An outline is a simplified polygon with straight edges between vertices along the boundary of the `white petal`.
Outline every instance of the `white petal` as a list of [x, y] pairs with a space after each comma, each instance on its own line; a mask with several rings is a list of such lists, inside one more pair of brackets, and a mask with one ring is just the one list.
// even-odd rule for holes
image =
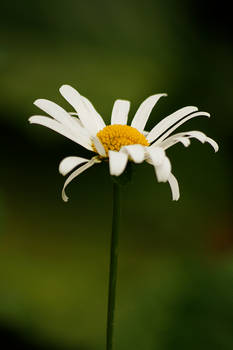
[[71, 171], [77, 166], [83, 163], [85, 163], [89, 161], [89, 159], [87, 159], [79, 157], [74, 156], [70, 156], [63, 159], [60, 163], [59, 168], [59, 172], [64, 176], [68, 174]]
[[163, 149], [160, 147], [153, 147], [151, 146], [146, 148], [148, 157], [147, 162], [155, 166], [159, 166], [164, 160], [166, 156], [164, 149]]
[[128, 114], [130, 107], [130, 102], [125, 100], [116, 100], [113, 107], [111, 119], [111, 124], [119, 124], [123, 125], [127, 124]]
[[64, 136], [68, 138], [82, 146], [89, 150], [92, 150], [90, 138], [80, 133], [79, 136], [75, 137], [68, 128], [63, 125], [55, 120], [48, 117], [42, 116], [33, 116], [29, 118], [29, 122], [33, 124], [38, 124], [47, 127]]
[[167, 158], [169, 157], [165, 157], [164, 161], [158, 166], [155, 166], [155, 170], [158, 181], [159, 182], [167, 182], [170, 174], [171, 172], [171, 164], [169, 159]]
[[110, 174], [114, 176], [118, 176], [122, 174], [125, 169], [126, 165], [127, 165], [128, 157], [125, 153], [121, 152], [111, 151], [109, 151], [109, 160]]
[[197, 131], [192, 131], [188, 132], [185, 132], [177, 134], [181, 136], [186, 136], [191, 138], [195, 138], [201, 142], [204, 143], [206, 140], [206, 136], [203, 132]]
[[78, 113], [74, 112], [69, 112], [69, 113], [73, 118], [76, 123], [78, 123], [79, 126], [83, 128], [84, 128], [84, 126], [81, 121], [78, 117]]
[[199, 141], [203, 143], [207, 142], [208, 143], [214, 148], [215, 152], [217, 152], [219, 148], [217, 143], [212, 139], [206, 136], [203, 132], [197, 131], [190, 131], [185, 133], [184, 133], [185, 135], [186, 133], [189, 138], [195, 138], [199, 140]]
[[106, 157], [106, 154], [105, 149], [103, 145], [100, 141], [98, 137], [96, 136], [92, 138], [93, 142], [98, 153], [99, 154], [104, 157]]
[[195, 112], [197, 113], [190, 114], [181, 120], [170, 128], [157, 139], [154, 144], [158, 145], [159, 144], [165, 139], [176, 129], [181, 125], [187, 121], [195, 117], [201, 116], [205, 116], [210, 117], [210, 114], [206, 112]]
[[158, 101], [162, 96], [167, 96], [167, 94], [157, 94], [149, 97], [144, 101], [142, 103], [139, 107], [132, 121], [131, 126], [136, 128], [137, 129], [142, 133], [146, 124], [150, 114], [153, 108]]
[[82, 96], [82, 98], [88, 109], [90, 113], [92, 113], [97, 120], [100, 130], [104, 128], [106, 125], [103, 119], [100, 115], [96, 110], [90, 101], [86, 97]]
[[169, 182], [172, 193], [172, 199], [176, 201], [178, 200], [180, 196], [179, 187], [177, 180], [173, 174], [171, 172], [168, 178], [168, 182]]
[[121, 148], [120, 152], [125, 152], [129, 155], [130, 159], [134, 161], [136, 163], [140, 163], [144, 161], [145, 155], [145, 150], [144, 146], [135, 144], [137, 145], [131, 145], [125, 146]]
[[[160, 142], [160, 147], [161, 147], [165, 150], [179, 142], [180, 142], [186, 147], [188, 147], [190, 145], [190, 141], [188, 137], [177, 136], [175, 137], [171, 137], [167, 139], [165, 139], [161, 144]], [[153, 147], [153, 146], [154, 145], [150, 146]], [[174, 134], [173, 136], [175, 136]]]
[[74, 136], [78, 136], [79, 134], [79, 128], [75, 122], [74, 123], [73, 117], [70, 116], [68, 112], [67, 112], [61, 107], [55, 103], [51, 101], [44, 99], [37, 99], [34, 103], [36, 106], [42, 110], [47, 113], [59, 122], [68, 128]]
[[77, 112], [80, 119], [82, 123], [85, 127], [91, 134], [91, 135], [95, 135], [102, 129], [102, 125], [100, 125], [99, 118], [94, 113], [90, 113], [90, 109], [88, 108], [86, 103], [84, 101], [83, 96], [80, 95], [75, 89], [68, 85], [64, 85], [60, 88], [60, 92], [63, 97], [70, 103]]
[[165, 131], [180, 120], [186, 116], [198, 110], [196, 107], [191, 106], [187, 106], [187, 107], [182, 108], [173, 113], [162, 120], [151, 130], [147, 136], [147, 140], [151, 143]]
[[181, 142], [185, 147], [188, 147], [190, 144], [190, 140], [188, 138], [184, 137], [178, 137], [177, 140], [177, 142]]
[[148, 163], [153, 165], [157, 178], [158, 182], [164, 182], [168, 181], [168, 178], [171, 171], [171, 165], [170, 161], [166, 155], [164, 150], [162, 148], [158, 147], [148, 147], [147, 150], [148, 157], [146, 160]]
[[206, 142], [208, 142], [214, 149], [216, 153], [219, 149], [219, 147], [217, 143], [217, 142], [212, 139], [208, 137], [206, 138]]
[[[185, 146], [187, 146], [190, 144], [189, 138], [195, 138], [201, 142], [203, 143], [208, 142], [214, 149], [216, 153], [218, 150], [218, 146], [216, 142], [210, 138], [206, 136], [203, 132], [197, 131], [186, 131], [188, 132], [183, 132], [175, 134], [169, 137], [163, 141], [163, 142], [159, 145], [165, 149], [167, 149], [173, 145], [178, 142], [182, 142]], [[189, 142], [187, 145], [184, 143], [184, 139], [185, 140]]]
[[68, 184], [76, 177], [99, 161], [95, 157], [90, 160], [90, 161], [79, 168], [72, 173], [66, 180], [63, 187], [62, 192], [62, 198], [66, 203], [68, 200], [68, 198], [65, 192], [65, 190]]

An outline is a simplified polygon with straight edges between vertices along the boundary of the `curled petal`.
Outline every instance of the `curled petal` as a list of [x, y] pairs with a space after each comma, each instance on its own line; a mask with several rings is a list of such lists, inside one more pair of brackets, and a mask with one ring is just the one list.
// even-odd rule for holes
[[194, 138], [198, 140], [203, 143], [208, 142], [214, 149], [216, 153], [218, 150], [218, 144], [212, 139], [206, 136], [203, 132], [197, 131], [187, 131], [189, 132], [184, 132], [172, 135], [160, 143], [160, 146], [164, 148], [162, 149], [167, 149], [172, 146], [178, 142], [182, 142], [186, 147], [190, 144], [190, 138]]
[[85, 164], [76, 170], [72, 173], [71, 174], [66, 180], [63, 187], [62, 192], [62, 199], [66, 202], [68, 201], [68, 197], [65, 192], [65, 190], [68, 184], [76, 177], [86, 170], [92, 166], [96, 163], [101, 162], [95, 157], [93, 157], [89, 162]]
[[176, 201], [179, 199], [180, 195], [178, 182], [174, 175], [171, 172], [168, 178], [168, 182], [169, 182], [172, 193], [172, 198], [175, 202]]
[[206, 142], [207, 142], [213, 147], [215, 152], [217, 152], [219, 150], [219, 146], [218, 146], [217, 142], [212, 139], [208, 137], [206, 138]]
[[59, 172], [64, 176], [68, 174], [71, 171], [77, 166], [83, 163], [85, 163], [89, 161], [88, 159], [83, 158], [74, 156], [70, 156], [63, 159], [60, 163], [59, 168]]
[[[171, 137], [163, 141], [160, 145], [160, 147], [161, 147], [165, 150], [174, 145], [177, 143], [181, 142], [185, 147], [188, 147], [190, 145], [190, 141], [188, 137], [181, 136], [177, 136], [175, 137]], [[153, 145], [152, 146], [153, 148]]]
[[188, 147], [190, 144], [190, 140], [188, 138], [184, 137], [178, 137], [177, 140], [177, 142], [181, 142], [185, 147]]

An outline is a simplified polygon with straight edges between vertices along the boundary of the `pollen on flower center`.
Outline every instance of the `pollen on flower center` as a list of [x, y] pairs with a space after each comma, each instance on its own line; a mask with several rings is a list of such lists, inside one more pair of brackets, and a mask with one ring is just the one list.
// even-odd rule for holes
[[[109, 150], [115, 151], [119, 151], [123, 145], [124, 146], [138, 144], [140, 144], [144, 146], [149, 146], [149, 144], [147, 140], [143, 134], [139, 132], [136, 128], [127, 125], [113, 124], [115, 125], [110, 125], [101, 130], [97, 133], [97, 136], [104, 147], [107, 155]], [[95, 146], [93, 144], [92, 146], [94, 151], [96, 152]]]

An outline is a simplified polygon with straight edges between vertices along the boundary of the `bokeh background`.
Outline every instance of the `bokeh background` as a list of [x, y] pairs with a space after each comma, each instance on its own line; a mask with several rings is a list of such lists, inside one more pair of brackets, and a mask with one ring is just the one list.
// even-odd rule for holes
[[212, 118], [197, 118], [182, 126], [180, 130], [202, 130], [219, 143], [221, 149], [216, 155], [208, 144], [203, 145], [194, 140], [188, 150], [179, 144], [168, 151], [175, 173], [180, 183], [181, 197], [180, 202], [172, 202], [168, 184], [157, 184], [151, 165], [141, 165], [136, 167], [132, 183], [123, 190], [123, 210], [121, 228], [115, 339], [116, 349], [176, 350], [192, 349], [231, 350], [233, 345], [233, 302], [232, 165], [230, 154], [232, 143], [233, 46], [230, 30], [231, 14], [226, 4], [207, 1], [116, 1], [39, 0], [2, 3], [0, 18], [0, 114], [1, 136], [0, 234], [0, 332], [2, 349], [54, 349], [98, 350], [104, 348], [105, 334], [111, 214], [112, 182], [104, 166], [93, 167], [71, 184], [67, 190], [71, 200], [66, 204], [60, 199], [64, 179], [57, 170], [60, 159], [69, 155], [90, 156], [88, 152], [69, 140], [43, 127], [29, 125], [27, 118], [39, 112], [32, 103], [37, 98], [49, 98], [69, 110], [68, 104], [59, 96], [58, 88], [65, 83], [72, 85], [91, 100], [107, 123], [110, 119], [112, 105], [116, 98], [128, 99], [132, 102], [130, 115], [131, 119], [141, 101], [153, 93], [168, 92], [168, 97], [161, 100], [151, 114], [148, 129], [168, 114], [186, 105], [193, 105], [211, 113]]

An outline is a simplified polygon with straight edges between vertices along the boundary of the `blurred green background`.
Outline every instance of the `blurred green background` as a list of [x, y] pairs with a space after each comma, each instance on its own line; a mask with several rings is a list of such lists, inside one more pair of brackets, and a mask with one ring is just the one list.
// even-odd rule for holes
[[69, 110], [68, 104], [59, 96], [58, 88], [65, 83], [72, 85], [91, 100], [106, 122], [110, 121], [111, 109], [116, 98], [130, 99], [131, 103], [130, 119], [143, 99], [154, 93], [167, 92], [168, 97], [160, 101], [152, 113], [147, 128], [150, 128], [168, 114], [186, 105], [193, 105], [211, 113], [212, 119], [201, 118], [190, 121], [179, 130], [201, 130], [220, 144], [220, 150], [216, 155], [208, 144], [203, 145], [194, 140], [187, 150], [180, 144], [167, 151], [173, 166], [173, 171], [180, 183], [181, 197], [179, 202], [172, 202], [168, 184], [158, 184], [151, 166], [145, 164], [136, 167], [132, 183], [124, 189], [120, 245], [115, 341], [116, 349], [179, 350], [193, 349], [230, 350], [233, 345], [233, 291], [232, 170], [230, 152], [232, 145], [233, 50], [230, 31], [230, 12], [226, 4], [196, 1], [102, 1], [56, 0], [24, 1], [3, 3], [0, 18], [1, 39], [0, 44], [0, 118], [2, 147], [1, 160], [0, 217], [0, 332], [3, 349], [62, 349], [97, 350], [104, 349], [111, 217], [112, 183], [105, 166], [94, 166], [67, 188], [70, 200], [67, 204], [61, 201], [61, 189], [65, 180], [57, 171], [59, 162], [63, 157], [71, 155], [89, 156], [89, 152], [61, 136], [43, 127], [29, 125], [27, 118], [39, 111], [32, 103], [37, 98], [49, 98]]

